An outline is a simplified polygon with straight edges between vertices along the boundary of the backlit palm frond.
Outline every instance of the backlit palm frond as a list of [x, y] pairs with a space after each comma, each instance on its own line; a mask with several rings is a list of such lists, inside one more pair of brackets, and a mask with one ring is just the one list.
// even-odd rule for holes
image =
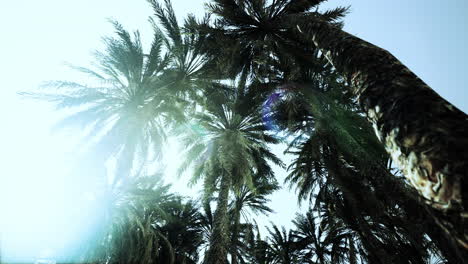
[[115, 21], [111, 21], [115, 29], [116, 36], [104, 38], [105, 50], [101, 52], [96, 52], [96, 60], [95, 69], [89, 69], [77, 66], [73, 68], [91, 77], [90, 84], [83, 84], [69, 81], [58, 81], [46, 83], [47, 92], [23, 94], [33, 98], [50, 102], [60, 109], [67, 109], [69, 113], [56, 127], [78, 126], [88, 133], [83, 138], [83, 146], [92, 147], [92, 151], [101, 156], [105, 156], [104, 160], [113, 157], [121, 160], [116, 163], [120, 166], [118, 171], [119, 177], [115, 177], [116, 181], [133, 173], [143, 164], [150, 155], [157, 157], [161, 154], [160, 146], [164, 142], [166, 129], [170, 124], [166, 122], [174, 119], [180, 120], [183, 106], [173, 96], [168, 93], [167, 84], [160, 78], [167, 69], [169, 61], [168, 55], [163, 53], [162, 46], [165, 38], [158, 28], [154, 27], [154, 39], [149, 54], [144, 53], [139, 32], [130, 33], [124, 29], [122, 25]]

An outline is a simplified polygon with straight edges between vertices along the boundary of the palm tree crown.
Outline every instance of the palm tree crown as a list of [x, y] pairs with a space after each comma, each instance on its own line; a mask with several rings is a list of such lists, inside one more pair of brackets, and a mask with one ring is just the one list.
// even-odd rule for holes
[[63, 81], [49, 83], [49, 87], [58, 88], [54, 93], [47, 93], [29, 94], [32, 96], [54, 102], [58, 108], [72, 108], [74, 112], [60, 122], [59, 127], [74, 125], [87, 128], [87, 143], [92, 142], [94, 155], [99, 162], [103, 163], [111, 156], [116, 157], [117, 163], [115, 183], [140, 169], [151, 155], [156, 156], [161, 154], [160, 148], [165, 136], [165, 126], [174, 120], [182, 120], [182, 115], [177, 100], [167, 92], [167, 86], [162, 82], [161, 77], [169, 62], [169, 55], [162, 52], [165, 37], [157, 27], [154, 28], [154, 41], [148, 54], [144, 53], [138, 30], [131, 36], [119, 23], [113, 22], [116, 32], [117, 38], [105, 38], [106, 52], [96, 52], [96, 70], [79, 67], [74, 68], [94, 78], [93, 86]]

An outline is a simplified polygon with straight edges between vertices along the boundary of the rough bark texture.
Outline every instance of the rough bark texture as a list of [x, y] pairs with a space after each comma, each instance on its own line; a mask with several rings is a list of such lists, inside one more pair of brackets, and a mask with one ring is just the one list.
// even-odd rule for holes
[[352, 237], [348, 237], [348, 241], [349, 255], [348, 253], [349, 260], [349, 264], [357, 264], [356, 250], [353, 239]]
[[417, 194], [407, 188], [407, 186], [393, 175], [388, 172], [384, 172], [377, 176], [386, 187], [395, 197], [399, 206], [406, 213], [408, 220], [414, 223], [418, 223], [423, 231], [428, 235], [432, 242], [436, 244], [437, 248], [441, 251], [441, 253], [448, 261], [448, 263], [465, 263], [468, 258], [468, 252], [461, 245], [456, 243], [453, 239], [450, 238], [448, 234], [439, 228], [433, 228], [436, 223], [433, 214], [436, 209], [434, 209], [422, 203], [420, 203]]
[[231, 246], [232, 250], [231, 255], [231, 264], [238, 264], [237, 257], [237, 243], [239, 230], [240, 222], [240, 212], [242, 208], [241, 202], [240, 200], [236, 200], [236, 205], [234, 215], [234, 224], [232, 228]]
[[441, 97], [392, 55], [387, 51], [352, 35], [332, 25], [318, 21], [309, 21], [306, 25], [298, 26], [299, 31], [306, 29], [316, 46], [321, 50], [336, 69], [346, 76], [360, 105], [375, 129], [377, 135], [384, 144], [386, 149], [409, 181], [433, 208], [439, 209], [436, 222], [466, 249], [468, 249], [468, 199], [466, 175], [468, 171], [468, 116]]
[[230, 176], [226, 174], [222, 176], [217, 202], [217, 207], [214, 216], [214, 224], [213, 231], [212, 235], [210, 239], [210, 246], [204, 261], [204, 263], [209, 264], [225, 264], [227, 261], [227, 245], [229, 244], [228, 227], [229, 229], [228, 208], [228, 203], [229, 193], [231, 182]]

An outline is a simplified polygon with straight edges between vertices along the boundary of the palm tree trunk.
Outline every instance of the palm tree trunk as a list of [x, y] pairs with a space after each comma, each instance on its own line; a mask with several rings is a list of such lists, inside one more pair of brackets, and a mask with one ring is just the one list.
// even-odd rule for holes
[[236, 203], [234, 215], [234, 224], [232, 228], [231, 249], [232, 247], [231, 258], [231, 264], [237, 264], [237, 244], [238, 236], [240, 221], [240, 215], [241, 205], [239, 200], [236, 200]]
[[[322, 264], [326, 264], [325, 258], [323, 250], [318, 254], [316, 253], [319, 260], [319, 263]], [[320, 247], [316, 242], [316, 247], [320, 248]]]
[[219, 192], [217, 202], [217, 207], [214, 216], [214, 224], [213, 231], [212, 235], [210, 239], [210, 246], [205, 259], [203, 263], [210, 264], [225, 264], [227, 260], [227, 247], [229, 243], [228, 229], [229, 227], [229, 221], [227, 212], [228, 206], [229, 192], [231, 185], [231, 178], [229, 174], [223, 173], [221, 180]]
[[406, 214], [408, 218], [407, 221], [420, 223], [422, 231], [426, 233], [441, 252], [444, 257], [451, 263], [463, 263], [465, 259], [468, 259], [468, 252], [459, 244], [448, 236], [448, 234], [439, 228], [434, 228], [435, 222], [435, 218], [433, 215], [436, 210], [424, 204], [420, 203], [416, 193], [409, 189], [404, 182], [397, 178], [388, 171], [383, 171], [376, 176], [383, 182], [381, 184], [394, 195], [396, 195], [396, 201], [398, 205]]
[[349, 252], [348, 250], [349, 258], [349, 264], [357, 264], [356, 251], [355, 245], [354, 244], [353, 237], [348, 237], [348, 244]]
[[468, 119], [467, 115], [441, 97], [392, 55], [387, 51], [350, 34], [332, 25], [315, 19], [297, 27], [301, 31], [305, 29], [315, 44], [340, 73], [346, 76], [351, 88], [368, 119], [372, 124], [381, 142], [383, 142], [387, 151], [406, 177], [422, 196], [427, 199], [427, 203], [441, 212], [437, 218], [438, 224], [468, 250], [468, 196], [466, 175], [468, 171]]

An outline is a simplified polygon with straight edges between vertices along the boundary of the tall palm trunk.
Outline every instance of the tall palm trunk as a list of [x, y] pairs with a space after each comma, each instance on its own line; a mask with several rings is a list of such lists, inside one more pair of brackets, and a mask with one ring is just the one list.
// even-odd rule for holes
[[234, 223], [232, 227], [231, 248], [232, 248], [231, 257], [231, 264], [236, 264], [238, 263], [237, 258], [237, 243], [240, 224], [240, 212], [242, 208], [242, 205], [240, 200], [236, 200], [234, 215]]
[[[317, 258], [319, 259], [319, 263], [321, 264], [325, 264], [328, 262], [326, 262], [323, 250], [321, 250], [321, 252], [317, 254]], [[318, 248], [321, 248], [319, 244], [318, 246], [318, 243], [314, 243], [317, 245], [314, 245]]]
[[352, 236], [348, 237], [348, 248], [349, 248], [348, 252], [349, 256], [349, 264], [357, 264], [356, 249], [354, 244], [354, 240]]
[[346, 76], [358, 101], [388, 152], [410, 182], [427, 201], [432, 206], [442, 212], [436, 216], [438, 224], [464, 247], [468, 249], [468, 196], [466, 175], [468, 171], [468, 116], [441, 97], [392, 55], [387, 51], [350, 34], [334, 26], [319, 20], [313, 20], [297, 26], [300, 31], [306, 30], [312, 40], [339, 72]]
[[221, 179], [220, 188], [217, 201], [217, 207], [214, 216], [214, 224], [213, 231], [212, 235], [210, 239], [210, 246], [204, 261], [204, 263], [209, 264], [225, 264], [227, 260], [227, 247], [229, 243], [229, 238], [228, 234], [229, 230], [228, 207], [229, 192], [231, 185], [231, 178], [229, 174], [223, 173]]
[[407, 214], [409, 222], [418, 222], [421, 224], [422, 230], [426, 233], [441, 252], [444, 257], [451, 263], [463, 263], [464, 259], [468, 259], [468, 252], [461, 247], [461, 245], [456, 243], [448, 237], [448, 234], [437, 228], [433, 228], [435, 221], [433, 214], [435, 210], [423, 204], [419, 203], [417, 197], [410, 189], [406, 188], [405, 184], [387, 171], [383, 171], [377, 176], [382, 183], [387, 189], [391, 189], [393, 194], [397, 195], [396, 200], [399, 207]]

